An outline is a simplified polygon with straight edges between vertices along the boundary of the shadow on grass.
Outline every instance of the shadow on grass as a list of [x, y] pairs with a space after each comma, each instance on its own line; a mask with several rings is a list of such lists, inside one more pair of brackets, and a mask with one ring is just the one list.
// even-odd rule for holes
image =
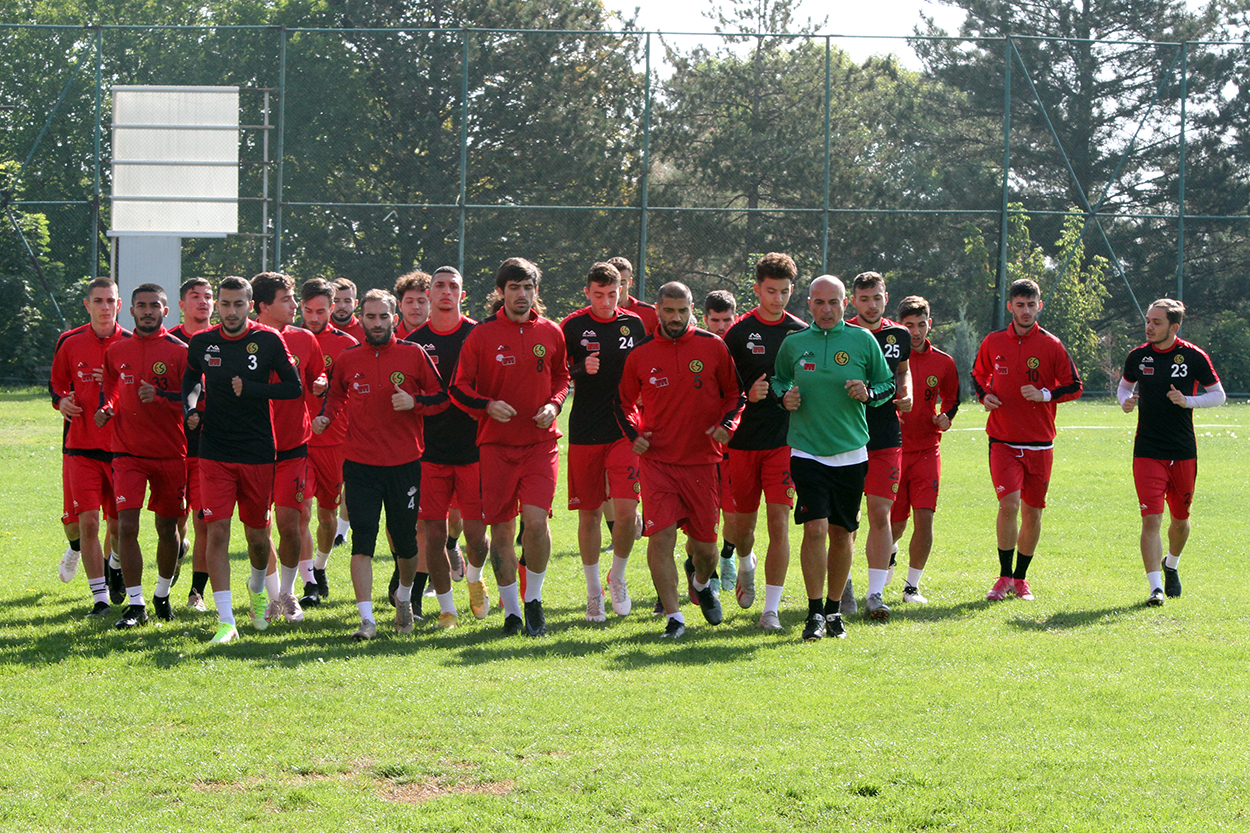
[[1029, 618], [1021, 616], [1008, 620], [1008, 624], [1021, 630], [1032, 631], [1045, 631], [1068, 630], [1102, 624], [1112, 624], [1123, 614], [1146, 609], [1145, 603], [1122, 605], [1098, 609], [1057, 611], [1044, 618]]

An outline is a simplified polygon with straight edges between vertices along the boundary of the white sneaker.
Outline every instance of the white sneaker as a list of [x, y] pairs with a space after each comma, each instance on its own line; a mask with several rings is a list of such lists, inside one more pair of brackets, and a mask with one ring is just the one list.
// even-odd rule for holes
[[751, 564], [749, 568], [742, 567], [740, 561], [736, 583], [736, 595], [739, 606], [743, 609], [749, 609], [753, 604], [756, 597], [755, 576], [758, 563], [757, 556], [751, 555]]
[[907, 585], [904, 589], [902, 599], [904, 603], [927, 604], [928, 599], [921, 595], [917, 587]]
[[770, 611], [766, 610], [761, 615], [757, 624], [758, 629], [770, 632], [778, 632], [783, 630], [782, 626], [779, 619], [779, 615], [777, 611]]
[[604, 596], [602, 592], [588, 595], [587, 600], [585, 619], [590, 622], [602, 622], [606, 621], [606, 615], [604, 607]]
[[465, 564], [462, 551], [458, 543], [453, 549], [447, 551], [450, 565], [450, 575], [453, 582], [458, 582], [463, 581], [465, 572]]
[[60, 580], [65, 583], [71, 582], [75, 576], [80, 562], [81, 553], [67, 546], [67, 548], [59, 564], [58, 571]]
[[283, 616], [287, 622], [292, 623], [304, 622], [304, 613], [297, 599], [293, 594], [288, 593], [280, 595], [279, 602]]
[[632, 601], [629, 595], [625, 578], [616, 579], [609, 574], [608, 588], [614, 613], [619, 616], [628, 616], [632, 609]]

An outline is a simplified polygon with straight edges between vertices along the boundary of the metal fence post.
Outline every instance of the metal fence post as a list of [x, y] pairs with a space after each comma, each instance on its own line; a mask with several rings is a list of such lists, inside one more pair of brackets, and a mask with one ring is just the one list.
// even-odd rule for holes
[[1181, 99], [1179, 139], [1177, 249], [1176, 299], [1183, 302], [1184, 288], [1185, 199], [1186, 148], [1187, 82], [1187, 42], [1181, 45]]
[[284, 148], [286, 86], [286, 52], [288, 33], [285, 26], [280, 26], [279, 31], [279, 69], [277, 131], [277, 169], [275, 187], [274, 267], [275, 271], [280, 271], [282, 263], [283, 208]]
[[651, 78], [651, 33], [647, 32], [645, 56], [644, 108], [643, 133], [639, 242], [637, 277], [637, 297], [645, 298], [646, 260], [648, 222], [649, 146], [652, 95]]
[[828, 274], [829, 222], [831, 169], [831, 37], [825, 36], [825, 89], [824, 126], [824, 176], [822, 220], [822, 251], [821, 270], [822, 274]]
[[468, 96], [469, 38], [468, 29], [461, 27], [462, 49], [461, 96], [460, 131], [460, 158], [458, 212], [458, 268], [463, 276], [465, 268], [466, 209], [467, 199], [467, 142]]
[[96, 70], [95, 79], [95, 116], [93, 166], [93, 187], [90, 255], [91, 259], [91, 278], [99, 277], [99, 242], [101, 205], [102, 195], [101, 172], [102, 90], [102, 47], [103, 27], [96, 25], [95, 30]]
[[995, 307], [995, 328], [1001, 330], [1005, 325], [1005, 305], [1007, 290], [1006, 280], [1007, 274], [1009, 226], [1009, 177], [1010, 161], [1011, 89], [1013, 44], [1010, 35], [1004, 39], [1005, 45], [1004, 109], [1003, 126], [1003, 159], [998, 280], [998, 289]]

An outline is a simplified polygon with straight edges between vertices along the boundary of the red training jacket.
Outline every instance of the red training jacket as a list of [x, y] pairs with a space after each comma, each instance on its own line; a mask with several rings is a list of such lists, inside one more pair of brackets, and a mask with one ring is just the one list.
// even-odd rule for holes
[[131, 332], [116, 323], [112, 334], [103, 338], [96, 335], [89, 323], [64, 333], [59, 339], [55, 350], [49, 385], [53, 407], [58, 407], [60, 400], [73, 392], [77, 404], [83, 408], [83, 414], [70, 420], [63, 447], [68, 450], [92, 450], [111, 452], [113, 444], [113, 429], [111, 421], [102, 428], [95, 425], [94, 414], [103, 403], [103, 376], [106, 350], [117, 341], [130, 338]]
[[[936, 348], [926, 339], [921, 349], [911, 351], [909, 361], [912, 384], [913, 407], [911, 411], [899, 413], [902, 430], [902, 451], [907, 452], [939, 447], [942, 434], [932, 419], [940, 412], [953, 420], [960, 404], [958, 372], [953, 357]], [[943, 407], [939, 411], [939, 399]]]
[[[1016, 336], [1013, 322], [1003, 330], [992, 332], [981, 343], [971, 374], [978, 401], [992, 393], [1001, 400], [1001, 406], [989, 412], [986, 429], [989, 439], [1015, 445], [1049, 447], [1055, 438], [1055, 412], [1057, 403], [1078, 399], [1082, 391], [1082, 382], [1077, 369], [1059, 339], [1036, 323], [1025, 336]], [[1025, 399], [1019, 390], [1026, 385], [1051, 390], [1051, 402], [1034, 402]]]
[[[155, 333], [145, 336], [135, 331], [130, 338], [116, 341], [106, 350], [104, 372], [105, 408], [112, 408], [113, 453], [145, 458], [185, 458], [187, 449], [181, 397], [181, 382], [187, 366], [187, 346], [162, 326]], [[149, 404], [139, 399], [139, 388], [145, 380], [156, 388], [156, 398]]]
[[[315, 380], [323, 374], [325, 365], [320, 343], [309, 330], [287, 325], [279, 332], [286, 345], [303, 387], [304, 395], [296, 399], [271, 401], [271, 413], [274, 429], [276, 453], [289, 451], [309, 443], [311, 435], [310, 413], [306, 401], [312, 390]], [[278, 377], [275, 372], [270, 381], [277, 381]]]
[[[328, 323], [320, 333], [315, 334], [323, 356], [324, 370], [330, 382], [333, 382], [337, 361], [344, 350], [359, 343], [356, 339]], [[341, 444], [345, 440], [349, 418], [344, 413], [320, 434], [313, 434], [308, 441], [310, 447], [328, 447]], [[328, 401], [329, 387], [321, 396], [317, 396], [307, 385], [305, 391], [305, 401], [310, 418], [314, 418], [323, 412]]]

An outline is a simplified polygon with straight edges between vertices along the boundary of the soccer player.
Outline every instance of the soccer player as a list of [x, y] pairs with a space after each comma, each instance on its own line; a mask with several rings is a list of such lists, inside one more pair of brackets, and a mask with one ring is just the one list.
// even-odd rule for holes
[[[736, 300], [732, 293], [725, 290], [713, 290], [706, 295], [704, 302], [704, 328], [716, 336], [723, 338], [736, 319]], [[735, 555], [735, 545], [723, 534], [728, 530], [722, 530], [723, 543], [720, 553], [718, 577], [713, 579], [718, 589], [728, 589], [736, 586], [737, 566]], [[720, 482], [720, 504], [722, 516], [726, 517], [735, 511], [731, 492], [728, 465], [728, 454], [725, 450], [718, 471]], [[663, 612], [662, 605], [657, 604], [657, 615]]]
[[[195, 541], [191, 547], [192, 561], [192, 585], [188, 595], [187, 607], [198, 612], [207, 612], [204, 595], [209, 579], [206, 554], [207, 540], [206, 524], [198, 512], [202, 507], [199, 489], [198, 455], [200, 431], [199, 425], [194, 429], [184, 428], [187, 446], [186, 463], [186, 500]], [[183, 322], [170, 330], [170, 334], [187, 344], [193, 335], [209, 328], [213, 305], [213, 288], [205, 278], [190, 278], [181, 285], [179, 305]], [[179, 537], [182, 543], [179, 559], [179, 566], [187, 548], [187, 518], [179, 521]], [[205, 403], [202, 396], [196, 407], [202, 412]], [[175, 582], [179, 571], [175, 569]]]
[[332, 323], [338, 329], [357, 339], [358, 343], [364, 343], [364, 330], [359, 320], [355, 314], [356, 309], [357, 291], [356, 285], [347, 278], [338, 278], [330, 282], [334, 288], [334, 304], [331, 316]]
[[991, 478], [999, 501], [996, 528], [1000, 574], [985, 598], [999, 602], [1013, 592], [1019, 600], [1034, 600], [1026, 575], [1040, 538], [1042, 516], [1051, 473], [1057, 403], [1078, 399], [1083, 389], [1078, 370], [1059, 339], [1042, 328], [1037, 320], [1043, 306], [1038, 285], [1030, 279], [1019, 279], [1010, 286], [1007, 305], [1012, 321], [1004, 330], [989, 333], [979, 347], [972, 372], [974, 395], [989, 413], [987, 424]]
[[[219, 283], [216, 306], [220, 325], [193, 335], [188, 348], [188, 367], [182, 382], [183, 410], [189, 428], [202, 423], [200, 451], [200, 491], [204, 506], [199, 512], [207, 524], [207, 560], [219, 622], [212, 644], [224, 644], [239, 638], [232, 607], [229, 550], [231, 520], [236, 504], [244, 527], [251, 570], [248, 586], [251, 597], [251, 615], [257, 631], [267, 629], [265, 579], [271, 547], [269, 525], [274, 486], [275, 440], [269, 401], [298, 398], [303, 394], [299, 376], [280, 334], [248, 318], [252, 297], [251, 284], [244, 278], [229, 275]], [[203, 416], [195, 409], [201, 390], [207, 395]]]
[[[910, 338], [907, 330], [884, 317], [889, 296], [882, 276], [875, 272], [864, 272], [853, 281], [851, 302], [858, 314], [846, 323], [866, 328], [875, 338], [895, 379], [895, 401], [866, 411], [869, 430], [868, 469], [864, 488], [868, 510], [869, 532], [865, 547], [868, 564], [868, 586], [865, 602], [868, 617], [878, 621], [887, 621], [890, 611], [882, 597], [885, 585], [891, 581], [895, 546], [891, 531], [890, 515], [898, 488], [902, 441], [899, 413], [910, 411], [912, 404], [909, 366]], [[850, 600], [854, 604], [854, 595], [851, 591]]]
[[396, 278], [393, 293], [398, 302], [400, 319], [397, 323], [395, 334], [398, 339], [404, 339], [425, 323], [430, 314], [430, 304], [429, 293], [431, 276], [422, 271], [414, 271]]
[[495, 276], [497, 314], [475, 326], [464, 341], [451, 394], [457, 405], [478, 418], [477, 438], [482, 483], [491, 485], [483, 491], [483, 518], [490, 527], [490, 553], [505, 614], [504, 635], [521, 633], [522, 619], [517, 590], [517, 563], [514, 540], [517, 514], [521, 514], [525, 560], [524, 630], [534, 638], [547, 633], [542, 603], [542, 587], [551, 547], [548, 522], [558, 474], [558, 439], [561, 435], [556, 419], [570, 386], [562, 331], [556, 323], [542, 317], [538, 291], [542, 271], [527, 259], [515, 257], [504, 260]]
[[[1166, 597], [1180, 597], [1182, 589], [1177, 565], [1190, 533], [1190, 510], [1196, 479], [1196, 440], [1193, 425], [1193, 409], [1220, 406], [1227, 399], [1210, 358], [1203, 350], [1177, 336], [1186, 309], [1180, 301], [1165, 298], [1155, 301], [1147, 311], [1145, 323], [1146, 343], [1128, 353], [1117, 394], [1123, 410], [1129, 414], [1140, 404], [1134, 447], [1133, 470], [1142, 519], [1141, 551], [1150, 593], [1146, 604], [1153, 606], [1163, 605]], [[1165, 501], [1170, 513], [1167, 556], [1164, 560], [1161, 539], [1162, 517]]]
[[808, 303], [813, 325], [786, 337], [777, 353], [772, 388], [790, 414], [787, 437], [791, 452], [791, 473], [796, 492], [795, 522], [804, 526], [800, 560], [809, 604], [803, 639], [810, 642], [825, 637], [846, 638], [840, 606], [852, 558], [852, 535], [857, 528], [869, 457], [866, 406], [882, 407], [892, 399], [895, 378], [874, 338], [864, 329], [848, 325], [843, 319], [846, 302], [844, 284], [838, 278], [827, 275], [816, 278], [810, 286]]
[[[456, 624], [455, 606], [451, 596], [451, 582], [456, 566], [448, 561], [454, 549], [449, 527], [452, 515], [457, 513], [465, 538], [467, 567], [463, 567], [469, 591], [470, 609], [476, 619], [484, 619], [491, 608], [482, 576], [489, 550], [483, 513], [479, 450], [476, 443], [477, 421], [459, 408], [451, 408], [425, 419], [425, 447], [421, 459], [422, 496], [419, 509], [419, 537], [426, 555], [426, 565], [440, 605], [439, 627], [450, 627]], [[432, 274], [430, 292], [430, 319], [407, 339], [420, 345], [431, 358], [445, 390], [453, 383], [463, 343], [476, 323], [460, 311], [466, 295], [461, 274], [452, 266], [442, 266]]]
[[365, 293], [361, 309], [366, 342], [343, 351], [339, 358], [325, 413], [314, 419], [314, 431], [322, 432], [345, 412], [348, 418], [343, 470], [346, 500], [352, 505], [352, 550], [351, 577], [362, 625], [351, 635], [355, 641], [373, 639], [377, 631], [372, 605], [373, 560], [382, 509], [386, 510], [386, 523], [398, 560], [400, 579], [396, 597], [396, 630], [405, 634], [413, 631], [412, 595], [417, 553], [416, 531], [420, 493], [420, 463], [423, 441], [423, 415], [445, 409], [449, 403], [430, 358], [418, 345], [394, 339], [397, 304], [391, 293], [376, 288]]
[[615, 268], [621, 276], [621, 286], [620, 293], [625, 299], [617, 305], [622, 309], [636, 315], [642, 320], [647, 334], [652, 334], [659, 323], [655, 306], [640, 300], [629, 294], [632, 287], [632, 264], [626, 258], [617, 256], [609, 259], [607, 263]]
[[279, 591], [277, 599], [270, 599], [265, 618], [271, 622], [282, 616], [289, 622], [303, 622], [304, 612], [294, 593], [295, 583], [302, 561], [307, 571], [312, 568], [313, 546], [309, 526], [311, 519], [311, 501], [315, 484], [308, 451], [311, 432], [307, 393], [322, 394], [326, 391], [325, 358], [318, 340], [309, 330], [292, 326], [298, 305], [294, 279], [284, 274], [264, 271], [251, 279], [257, 323], [275, 330], [282, 336], [306, 394], [297, 399], [274, 401], [271, 407], [275, 438], [276, 460], [274, 475], [274, 515], [279, 535], [276, 555], [279, 563]]
[[100, 541], [100, 515], [102, 509], [106, 518], [116, 518], [111, 462], [114, 431], [110, 425], [97, 425], [93, 415], [103, 402], [103, 379], [106, 350], [116, 342], [130, 337], [130, 332], [119, 325], [116, 320], [120, 302], [116, 284], [108, 278], [98, 277], [89, 282], [84, 305], [90, 316], [90, 322], [63, 334], [58, 341], [54, 355], [49, 384], [53, 407], [58, 409], [67, 423], [63, 444], [63, 524], [76, 518], [81, 544], [81, 556], [94, 604], [89, 616], [100, 617], [108, 614], [110, 597], [115, 597], [117, 588], [110, 589], [106, 578], [104, 553]]
[[567, 316], [561, 324], [575, 394], [569, 420], [568, 480], [568, 509], [578, 511], [578, 541], [587, 587], [586, 620], [593, 622], [605, 622], [604, 595], [599, 566], [605, 478], [608, 498], [614, 506], [613, 557], [608, 579], [612, 609], [618, 615], [625, 616], [633, 609], [624, 574], [634, 541], [639, 491], [637, 460], [616, 419], [616, 399], [627, 354], [647, 336], [641, 318], [617, 307], [621, 281], [618, 270], [607, 263], [595, 263], [588, 273], [584, 290], [589, 305]]
[[619, 387], [620, 425], [640, 459], [642, 493], [645, 506], [644, 535], [648, 537], [647, 556], [652, 578], [667, 616], [664, 638], [679, 639], [685, 632], [685, 620], [680, 611], [674, 552], [678, 527], [685, 531], [694, 569], [692, 582], [705, 620], [715, 626], [723, 620], [722, 607], [709, 582], [717, 565], [718, 473], [722, 444], [728, 443], [736, 426], [740, 410], [738, 382], [725, 342], [693, 324], [693, 299], [687, 286], [671, 281], [661, 286], [656, 300], [660, 326], [627, 356]]
[[[346, 436], [347, 418], [343, 416], [321, 433], [313, 433], [308, 442], [308, 454], [312, 472], [312, 493], [317, 501], [317, 529], [315, 537], [316, 554], [312, 564], [301, 563], [305, 592], [300, 600], [302, 606], [318, 604], [329, 596], [326, 569], [337, 531], [337, 512], [341, 498], [343, 458], [343, 443]], [[330, 324], [334, 300], [334, 286], [324, 279], [315, 278], [305, 282], [301, 288], [301, 308], [304, 327], [315, 335], [321, 349], [327, 381], [332, 380], [337, 361], [344, 350], [358, 343], [356, 339]], [[310, 417], [320, 415], [324, 409], [327, 394], [306, 390], [305, 401]]]
[[756, 263], [753, 289], [759, 304], [730, 327], [724, 339], [736, 367], [744, 405], [739, 425], [728, 448], [730, 486], [735, 512], [726, 514], [725, 538], [739, 550], [735, 588], [739, 607], [750, 608], [755, 598], [756, 557], [753, 550], [760, 498], [764, 494], [769, 544], [765, 558], [765, 601], [757, 627], [767, 631], [780, 631], [779, 606], [789, 562], [788, 518], [795, 499], [790, 473], [790, 450], [787, 445], [788, 415], [769, 385], [779, 347], [788, 334], [807, 328], [806, 324], [786, 311], [798, 269], [790, 255], [774, 252], [767, 254]]
[[909, 332], [911, 349], [909, 361], [914, 393], [913, 409], [901, 414], [902, 430], [902, 451], [898, 491], [891, 513], [892, 536], [896, 547], [905, 530], [909, 516], [914, 509], [915, 524], [909, 547], [909, 568], [902, 599], [907, 603], [928, 603], [918, 589], [933, 543], [933, 523], [940, 481], [940, 444], [943, 432], [948, 431], [960, 405], [958, 373], [952, 357], [932, 346], [927, 337], [932, 325], [929, 304], [922, 296], [908, 296], [898, 305], [898, 320]]
[[147, 508], [155, 514], [157, 578], [153, 600], [157, 618], [168, 621], [173, 619], [169, 596], [180, 548], [178, 521], [185, 516], [186, 466], [186, 442], [179, 389], [187, 365], [187, 345], [169, 333], [162, 324], [169, 308], [164, 290], [155, 284], [142, 284], [132, 292], [131, 311], [135, 325], [131, 338], [116, 341], [106, 350], [104, 372], [104, 404], [94, 413], [97, 426], [111, 423], [113, 430], [113, 476], [119, 520], [119, 552], [129, 606], [115, 627], [128, 630], [149, 621], [142, 585], [143, 560], [138, 537], [144, 493], [150, 485], [151, 495]]

